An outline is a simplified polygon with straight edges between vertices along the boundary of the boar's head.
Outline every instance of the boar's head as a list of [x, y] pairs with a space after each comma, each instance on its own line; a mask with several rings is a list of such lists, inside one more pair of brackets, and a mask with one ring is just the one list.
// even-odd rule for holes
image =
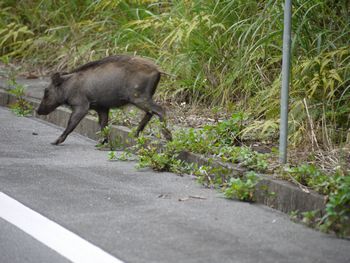
[[51, 77], [51, 82], [49, 86], [44, 90], [44, 95], [40, 104], [36, 112], [40, 115], [46, 115], [50, 113], [56, 109], [56, 108], [64, 103], [64, 90], [65, 80], [66, 80], [71, 76], [67, 75], [63, 75], [60, 73], [54, 73]]

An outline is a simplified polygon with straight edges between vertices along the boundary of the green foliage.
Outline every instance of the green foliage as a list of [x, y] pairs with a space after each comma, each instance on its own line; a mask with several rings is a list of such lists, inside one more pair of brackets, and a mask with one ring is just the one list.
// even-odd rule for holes
[[287, 169], [286, 172], [290, 174], [295, 180], [304, 185], [309, 187], [322, 194], [328, 195], [328, 201], [326, 205], [325, 215], [320, 220], [319, 215], [319, 211], [311, 211], [303, 213], [300, 216], [303, 223], [310, 226], [317, 227], [324, 231], [332, 231], [341, 236], [345, 236], [350, 234], [350, 229], [349, 225], [350, 221], [350, 174], [341, 174], [340, 172], [336, 172], [333, 174], [326, 174], [316, 167], [315, 165], [305, 164], [299, 166]]
[[289, 214], [290, 219], [295, 222], [299, 221], [298, 220], [299, 212], [298, 210], [293, 210], [295, 211], [291, 211]]
[[116, 151], [109, 151], [108, 155], [108, 159], [111, 161], [125, 161], [134, 160], [132, 153], [127, 150], [122, 152], [121, 152], [118, 156]]
[[[66, 70], [88, 61], [117, 53], [132, 53], [156, 59], [163, 69], [179, 76], [176, 80], [165, 80], [166, 84], [159, 87], [158, 94], [168, 99], [193, 103], [203, 102], [212, 106], [235, 105], [236, 109], [242, 110], [255, 119], [243, 128], [242, 134], [258, 131], [264, 135], [274, 136], [279, 116], [280, 71], [282, 51], [283, 6], [279, 0], [211, 1], [207, 0], [179, 1], [110, 1], [106, 0], [96, 1], [22, 1], [20, 5], [15, 1], [3, 1], [0, 5], [0, 57], [22, 58], [36, 65], [54, 66], [56, 70]], [[350, 42], [349, 1], [307, 0], [295, 0], [293, 6], [292, 85], [290, 95], [290, 140], [296, 144], [308, 139], [309, 125], [320, 126], [316, 135], [319, 142], [329, 143], [339, 143], [346, 140], [345, 134], [349, 127], [348, 89], [350, 78], [349, 48]]]
[[301, 213], [302, 223], [310, 227], [317, 227], [317, 223], [321, 220], [319, 218], [320, 212], [318, 210], [314, 210], [312, 211], [308, 211]]
[[189, 173], [195, 175], [199, 183], [211, 188], [221, 188], [226, 187], [230, 178], [231, 170], [225, 167], [212, 165], [204, 166], [189, 165], [181, 161], [177, 158], [181, 151], [189, 151], [194, 153], [205, 154], [211, 157], [217, 158], [226, 162], [238, 163], [243, 166], [256, 171], [265, 171], [268, 165], [267, 160], [267, 156], [256, 152], [247, 147], [240, 147], [232, 145], [236, 142], [241, 129], [241, 124], [244, 119], [242, 113], [232, 114], [232, 118], [214, 125], [207, 125], [201, 129], [196, 129], [180, 130], [175, 132], [173, 141], [167, 142], [165, 146], [162, 148], [155, 144], [145, 137], [140, 137], [137, 139], [138, 143], [139, 167], [143, 167], [147, 166], [152, 168], [157, 171], [169, 171], [177, 173]]
[[[113, 151], [117, 149], [121, 149], [123, 146], [123, 141], [121, 137], [117, 136], [115, 136], [112, 140], [111, 131], [111, 124], [109, 124], [100, 131], [99, 131], [96, 133], [99, 137], [99, 143], [95, 146], [101, 149], [109, 148], [112, 152]], [[107, 143], [106, 141], [107, 139]]]
[[114, 151], [109, 151], [108, 154], [108, 159], [111, 160], [115, 160], [116, 158], [116, 152]]
[[326, 215], [322, 218], [320, 228], [326, 231], [334, 231], [337, 235], [344, 236], [350, 236], [350, 175], [337, 178], [337, 189], [329, 195], [329, 200], [326, 206]]
[[220, 167], [210, 166], [211, 165], [207, 166], [193, 167], [191, 173], [195, 175], [199, 183], [209, 188], [221, 189], [222, 188], [226, 186], [228, 182], [231, 175], [231, 171], [228, 169], [224, 167]]
[[174, 140], [176, 145], [178, 149], [185, 149], [196, 153], [209, 154], [214, 154], [218, 152], [221, 147], [228, 146], [233, 146], [239, 142], [239, 134], [242, 128], [242, 123], [244, 119], [244, 115], [241, 113], [234, 113], [232, 117], [227, 120], [225, 120], [214, 125], [206, 125], [201, 129], [195, 129], [193, 128], [179, 131], [175, 136], [176, 137]]
[[250, 169], [262, 172], [266, 171], [268, 167], [267, 156], [269, 155], [259, 153], [255, 151], [252, 151], [250, 148], [242, 146], [243, 147], [239, 147], [233, 148], [233, 150], [230, 154], [229, 158], [226, 159], [232, 162], [239, 163], [246, 167], [250, 168]]
[[267, 155], [265, 154], [258, 153], [245, 146], [234, 146], [240, 142], [239, 136], [242, 129], [242, 122], [246, 119], [242, 113], [232, 114], [230, 119], [218, 123], [214, 125], [207, 125], [200, 129], [192, 129], [177, 131], [174, 135], [174, 139], [171, 145], [179, 151], [184, 150], [190, 151], [195, 153], [204, 154], [218, 158], [225, 162], [238, 163], [250, 169], [262, 172], [268, 168]]
[[157, 144], [153, 143], [145, 137], [140, 136], [137, 140], [137, 155], [139, 156], [139, 160], [138, 167], [141, 168], [145, 167], [149, 167], [156, 171], [162, 172], [166, 172], [166, 171], [175, 173], [179, 174], [188, 173], [189, 169], [189, 165], [181, 160], [177, 159], [178, 154], [173, 148], [166, 146], [164, 148], [160, 148]]
[[111, 109], [109, 119], [110, 117], [111, 123], [112, 123], [116, 125], [126, 126], [127, 127], [131, 127], [132, 125], [132, 121], [134, 121], [136, 119], [137, 115], [138, 112], [134, 109], [128, 109], [122, 108], [120, 109], [118, 108], [114, 109]]
[[328, 175], [323, 172], [313, 164], [303, 164], [298, 166], [286, 169], [285, 172], [289, 174], [296, 180], [303, 185], [310, 187], [316, 191], [322, 194], [328, 194], [336, 189], [337, 184], [335, 179], [337, 176]]
[[11, 88], [7, 91], [11, 94], [15, 96], [16, 100], [16, 102], [12, 103], [10, 106], [11, 111], [17, 115], [18, 116], [26, 116], [31, 115], [33, 110], [33, 106], [27, 101], [24, 98], [25, 92], [25, 88], [23, 85], [19, 84], [13, 79], [7, 82]]
[[[349, 43], [344, 46], [340, 46], [335, 49], [322, 51], [314, 56], [301, 59], [294, 65], [292, 70], [293, 80], [290, 93], [290, 120], [289, 124], [291, 141], [297, 144], [309, 139], [308, 134], [312, 128], [318, 141], [323, 143], [328, 146], [346, 141], [346, 133], [350, 126], [349, 118], [350, 108], [348, 103], [349, 99], [350, 69], [350, 56]], [[280, 79], [276, 79], [270, 90], [263, 90], [258, 97], [252, 99], [251, 104], [256, 106], [255, 110], [258, 116], [262, 114], [277, 121], [280, 104], [279, 106]], [[267, 125], [263, 121], [260, 125]], [[318, 130], [312, 127], [320, 127]]]
[[14, 23], [11, 23], [0, 29], [0, 53], [6, 54], [6, 56], [15, 56], [20, 53], [25, 51], [33, 42], [33, 37], [34, 33], [27, 28], [29, 27]]
[[110, 134], [111, 132], [111, 127], [112, 126], [108, 125], [101, 130], [97, 132], [96, 131], [96, 135], [98, 135], [100, 143], [96, 146], [98, 147], [102, 147], [103, 145], [103, 141], [107, 139], [109, 141], [111, 138]]
[[132, 155], [130, 152], [126, 151], [123, 151], [125, 152], [122, 152], [118, 159], [119, 160], [124, 161], [131, 160], [129, 159], [133, 156]]
[[225, 197], [231, 199], [237, 199], [243, 201], [254, 201], [254, 197], [255, 189], [256, 186], [259, 181], [259, 178], [255, 172], [251, 171], [242, 176], [244, 177], [242, 178], [231, 178], [227, 187], [224, 192]]

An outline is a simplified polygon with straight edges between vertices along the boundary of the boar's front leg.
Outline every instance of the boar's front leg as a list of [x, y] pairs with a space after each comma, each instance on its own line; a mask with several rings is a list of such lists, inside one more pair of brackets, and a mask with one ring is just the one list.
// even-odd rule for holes
[[65, 140], [70, 133], [75, 129], [78, 124], [88, 112], [89, 108], [88, 104], [83, 106], [73, 106], [72, 108], [72, 112], [69, 119], [68, 124], [66, 128], [62, 134], [56, 141], [51, 144], [56, 145], [57, 145], [65, 141]]
[[[101, 132], [102, 132], [104, 128], [108, 125], [109, 109], [110, 108], [98, 108], [100, 109], [96, 109], [97, 113], [98, 113], [98, 117], [101, 130]], [[107, 144], [109, 139], [108, 137], [104, 137], [106, 138], [102, 138], [101, 144]]]

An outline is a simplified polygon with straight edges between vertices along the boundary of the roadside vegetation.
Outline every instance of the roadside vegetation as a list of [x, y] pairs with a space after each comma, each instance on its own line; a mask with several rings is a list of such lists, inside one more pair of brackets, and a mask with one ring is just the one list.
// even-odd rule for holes
[[12, 112], [18, 116], [22, 116], [20, 117], [32, 115], [33, 110], [33, 106], [25, 99], [25, 87], [17, 82], [16, 80], [16, 76], [15, 72], [11, 71], [8, 75], [7, 85], [9, 86], [9, 93], [15, 97], [15, 102], [14, 102], [9, 106]]
[[[125, 53], [141, 55], [154, 60], [166, 71], [176, 75], [176, 79], [164, 79], [157, 92], [159, 101], [209, 108], [214, 113], [224, 113], [225, 118], [200, 128], [182, 129], [175, 132], [174, 141], [166, 145], [164, 152], [159, 152], [157, 147], [139, 140], [140, 166], [150, 166], [159, 171], [167, 170], [182, 173], [182, 169], [197, 176], [199, 181], [209, 187], [220, 187], [227, 197], [245, 200], [252, 200], [251, 186], [256, 184], [253, 173], [270, 172], [328, 196], [326, 214], [318, 221], [318, 225], [341, 234], [349, 233], [350, 182], [350, 104], [350, 2], [346, 0], [333, 1], [325, 0], [293, 0], [292, 79], [290, 94], [289, 136], [291, 159], [289, 168], [278, 167], [274, 148], [278, 139], [280, 75], [282, 51], [283, 9], [282, 1], [272, 0], [224, 0], [220, 1], [198, 0], [189, 1], [185, 0], [163, 1], [150, 0], [110, 1], [105, 0], [53, 1], [21, 1], [5, 0], [0, 3], [0, 59], [12, 63], [24, 62], [23, 71], [34, 72], [66, 71], [91, 60], [114, 54]], [[237, 180], [227, 177], [225, 168], [201, 167], [187, 167], [174, 157], [184, 149], [247, 168], [247, 173]], [[263, 144], [270, 148], [269, 155], [253, 148], [254, 144]], [[114, 112], [114, 120], [123, 119], [126, 125], [130, 125], [125, 113]], [[15, 91], [18, 97], [22, 96], [21, 88], [17, 86]], [[313, 217], [307, 213], [306, 218]]]
[[[242, 115], [238, 114], [227, 120], [214, 125], [208, 125], [201, 129], [180, 129], [175, 132], [173, 140], [161, 146], [157, 140], [142, 136], [138, 138], [135, 146], [126, 149], [124, 153], [118, 156], [113, 149], [119, 143], [111, 142], [109, 156], [109, 160], [134, 160], [131, 153], [136, 153], [138, 157], [138, 168], [149, 167], [156, 171], [162, 172], [166, 171], [181, 174], [189, 174], [194, 176], [198, 182], [206, 187], [219, 190], [227, 198], [250, 202], [255, 201], [258, 184], [261, 179], [259, 174], [273, 173], [275, 177], [290, 181], [296, 184], [305, 192], [312, 190], [324, 195], [327, 201], [325, 211], [312, 211], [300, 213], [296, 210], [291, 217], [302, 222], [307, 225], [326, 232], [333, 232], [339, 236], [350, 236], [350, 174], [339, 167], [333, 172], [326, 172], [313, 164], [302, 164], [290, 167], [281, 167], [275, 164], [277, 157], [275, 153], [263, 154], [243, 145], [238, 146], [241, 127]], [[209, 165], [190, 164], [182, 161], [180, 156], [185, 151], [202, 154], [209, 159]], [[235, 167], [239, 167], [238, 173], [233, 171], [231, 167], [224, 164], [231, 164]], [[160, 139], [161, 135], [159, 131], [154, 135]], [[266, 192], [267, 195], [275, 196], [275, 193]], [[162, 130], [158, 120], [158, 131]], [[153, 124], [157, 130], [157, 122]], [[225, 126], [225, 132], [222, 131]]]

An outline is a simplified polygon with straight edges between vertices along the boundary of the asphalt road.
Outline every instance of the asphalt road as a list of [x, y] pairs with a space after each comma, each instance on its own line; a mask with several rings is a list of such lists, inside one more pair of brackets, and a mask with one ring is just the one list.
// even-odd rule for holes
[[[287, 215], [263, 206], [227, 200], [215, 191], [203, 188], [188, 176], [182, 177], [169, 173], [157, 173], [147, 169], [137, 170], [134, 162], [108, 161], [107, 153], [94, 149], [94, 142], [76, 134], [71, 134], [62, 146], [53, 146], [49, 144], [61, 134], [62, 129], [31, 118], [16, 117], [6, 109], [0, 107], [0, 191], [100, 248], [124, 262], [261, 262], [350, 262], [350, 242], [321, 233], [290, 221]], [[0, 218], [0, 263], [45, 262], [69, 262], [64, 256], [38, 241], [12, 224]], [[187, 198], [190, 196], [199, 196], [205, 199]]]

